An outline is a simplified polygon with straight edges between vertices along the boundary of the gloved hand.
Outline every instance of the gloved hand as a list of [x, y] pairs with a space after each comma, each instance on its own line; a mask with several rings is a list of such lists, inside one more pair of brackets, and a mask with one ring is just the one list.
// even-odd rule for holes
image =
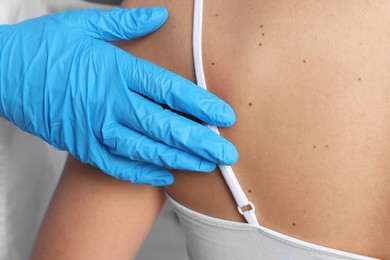
[[235, 120], [235, 115], [231, 107], [215, 96], [183, 78], [126, 52], [106, 42], [111, 41], [137, 38], [150, 33], [162, 26], [168, 15], [164, 7], [156, 8], [126, 9], [119, 8], [104, 12], [95, 9], [68, 12], [27, 20], [18, 24], [0, 26], [0, 114], [23, 130], [39, 137], [59, 149], [68, 151], [82, 162], [91, 164], [117, 178], [137, 183], [156, 185], [167, 185], [173, 183], [173, 177], [166, 168], [171, 168], [210, 172], [215, 167], [215, 163], [232, 164], [238, 159], [238, 153], [233, 145], [204, 126], [163, 108], [160, 104], [165, 104], [174, 109], [194, 116], [207, 123], [222, 126], [231, 126]]

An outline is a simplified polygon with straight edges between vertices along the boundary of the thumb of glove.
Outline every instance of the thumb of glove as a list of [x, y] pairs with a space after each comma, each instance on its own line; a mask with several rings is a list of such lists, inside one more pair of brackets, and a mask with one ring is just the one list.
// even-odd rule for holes
[[129, 40], [144, 36], [153, 32], [160, 28], [165, 22], [168, 17], [168, 13], [165, 7], [151, 7], [149, 8], [134, 8], [130, 9], [122, 8], [115, 8], [108, 11], [101, 11], [97, 9], [89, 9], [85, 10], [64, 12], [54, 16], [59, 22], [66, 22], [69, 26], [82, 29], [85, 33], [94, 38], [106, 41]]

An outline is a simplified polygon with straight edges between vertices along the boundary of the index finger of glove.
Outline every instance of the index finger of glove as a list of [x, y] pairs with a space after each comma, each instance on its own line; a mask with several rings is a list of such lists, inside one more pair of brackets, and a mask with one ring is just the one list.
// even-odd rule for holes
[[153, 32], [162, 26], [168, 17], [168, 13], [165, 7], [152, 7], [148, 8], [134, 8], [130, 9], [124, 8], [116, 8], [106, 11], [101, 11], [97, 9], [90, 9], [65, 12], [52, 16], [64, 21], [69, 25], [75, 28], [81, 28], [84, 32], [92, 37], [106, 41], [124, 40], [128, 40], [144, 36]]
[[133, 56], [121, 50], [118, 50], [118, 59], [123, 76], [130, 90], [137, 92], [150, 98], [159, 103], [167, 105], [173, 109], [192, 115], [209, 124], [226, 127], [234, 124], [235, 120], [235, 113], [231, 106], [213, 94], [207, 91], [190, 81], [176, 74], [142, 59]]

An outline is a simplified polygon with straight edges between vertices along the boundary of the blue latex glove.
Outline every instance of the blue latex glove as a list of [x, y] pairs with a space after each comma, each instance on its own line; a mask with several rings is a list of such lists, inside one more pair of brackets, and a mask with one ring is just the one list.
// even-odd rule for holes
[[165, 168], [173, 168], [207, 172], [215, 168], [215, 163], [232, 164], [238, 159], [238, 153], [233, 145], [204, 126], [163, 108], [160, 104], [165, 104], [172, 108], [192, 115], [205, 122], [220, 126], [231, 126], [235, 120], [235, 115], [231, 107], [215, 96], [187, 80], [179, 76], [132, 55], [106, 42], [111, 41], [137, 38], [155, 31], [164, 23], [168, 15], [164, 7], [156, 8], [126, 9], [119, 8], [104, 12], [94, 9], [61, 13], [24, 21], [18, 24], [0, 26], [0, 114], [23, 130], [39, 137], [59, 149], [68, 151], [82, 162], [91, 164], [117, 178], [133, 182], [154, 185], [167, 185], [173, 183], [173, 175]]

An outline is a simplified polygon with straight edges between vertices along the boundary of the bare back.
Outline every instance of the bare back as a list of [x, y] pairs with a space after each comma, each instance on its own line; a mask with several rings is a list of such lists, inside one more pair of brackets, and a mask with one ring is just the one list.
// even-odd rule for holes
[[[390, 1], [317, 1], [301, 0], [285, 1], [263, 0], [259, 1], [205, 0], [204, 10], [203, 41], [205, 75], [209, 89], [233, 106], [237, 115], [237, 122], [233, 128], [221, 129], [221, 134], [236, 145], [241, 157], [233, 168], [248, 197], [255, 204], [259, 221], [264, 226], [297, 238], [322, 245], [355, 253], [390, 259], [390, 109]], [[134, 42], [127, 42], [119, 45], [129, 51], [194, 81], [191, 37], [192, 31], [193, 1], [130, 0], [124, 2], [124, 7], [166, 5], [171, 17], [159, 32]], [[217, 169], [214, 174], [177, 173], [175, 184], [167, 189], [177, 201], [197, 211], [220, 218], [243, 221], [220, 173]]]

